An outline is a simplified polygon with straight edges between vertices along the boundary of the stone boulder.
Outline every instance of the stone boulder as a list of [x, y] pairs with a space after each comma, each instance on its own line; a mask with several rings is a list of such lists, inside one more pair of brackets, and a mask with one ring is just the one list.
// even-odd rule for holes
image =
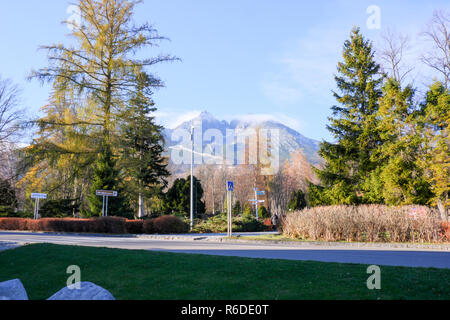
[[26, 291], [22, 283], [19, 279], [14, 279], [16, 280], [12, 280], [0, 283], [0, 300], [28, 300], [27, 292]]
[[90, 282], [80, 282], [80, 289], [66, 287], [59, 291], [46, 300], [64, 300], [77, 301], [106, 300], [116, 300], [111, 293], [105, 289]]

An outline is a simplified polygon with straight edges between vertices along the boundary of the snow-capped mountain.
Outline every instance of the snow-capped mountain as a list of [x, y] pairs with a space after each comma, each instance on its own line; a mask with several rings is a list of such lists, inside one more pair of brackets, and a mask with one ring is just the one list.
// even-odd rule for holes
[[[216, 119], [211, 113], [204, 111], [198, 116], [189, 121], [184, 122], [173, 129], [165, 129], [164, 134], [166, 141], [166, 147], [170, 154], [170, 150], [185, 151], [189, 154], [191, 147], [190, 138], [191, 126], [195, 128], [195, 135], [196, 147], [194, 155], [211, 154], [214, 149], [217, 145], [215, 139], [210, 137], [212, 133], [220, 133], [224, 137], [222, 143], [225, 149], [227, 147], [226, 136], [233, 132], [246, 132], [258, 129], [276, 130], [279, 134], [279, 151], [281, 163], [288, 159], [291, 153], [299, 149], [303, 149], [305, 155], [310, 163], [315, 164], [320, 163], [320, 158], [318, 154], [319, 146], [319, 141], [308, 138], [296, 131], [281, 123], [274, 120], [252, 120], [250, 116], [246, 116], [245, 119], [235, 119], [229, 122]], [[199, 146], [201, 140], [201, 149]]]

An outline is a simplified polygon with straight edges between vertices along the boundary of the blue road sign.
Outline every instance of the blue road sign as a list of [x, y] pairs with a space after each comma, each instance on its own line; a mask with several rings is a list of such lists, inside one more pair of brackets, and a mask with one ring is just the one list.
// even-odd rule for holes
[[265, 195], [265, 191], [257, 191], [257, 195]]
[[230, 181], [228, 181], [227, 184], [227, 190], [231, 192], [234, 191], [234, 182]]

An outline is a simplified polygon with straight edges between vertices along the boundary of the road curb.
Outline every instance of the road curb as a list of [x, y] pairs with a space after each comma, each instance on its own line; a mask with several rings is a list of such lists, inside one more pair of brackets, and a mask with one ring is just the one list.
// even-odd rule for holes
[[429, 250], [450, 251], [450, 244], [427, 244], [405, 243], [373, 243], [351, 242], [332, 242], [310, 241], [296, 241], [274, 240], [246, 240], [244, 235], [237, 239], [229, 239], [225, 236], [221, 235], [208, 235], [202, 236], [201, 234], [189, 236], [190, 235], [160, 235], [156, 234], [152, 235], [144, 234], [125, 235], [99, 234], [73, 233], [49, 232], [6, 231], [1, 231], [5, 233], [34, 234], [44, 235], [67, 236], [78, 236], [93, 237], [142, 239], [155, 240], [178, 241], [203, 241], [212, 242], [233, 243], [240, 244], [244, 243], [249, 244], [262, 244], [270, 246], [279, 245], [294, 247], [332, 247], [352, 248], [359, 249], [363, 248], [368, 249], [376, 249], [380, 250], [385, 249], [420, 249]]
[[[309, 241], [302, 242], [298, 241], [291, 241], [269, 240], [256, 240], [234, 239], [221, 238], [214, 241], [216, 241], [232, 243], [266, 244], [267, 245], [283, 245], [303, 247], [309, 247], [313, 246], [322, 247], [365, 248], [384, 249], [382, 248], [391, 249], [424, 249], [431, 250], [450, 251], [450, 244], [425, 244], [403, 243], [373, 243], [331, 242]], [[208, 240], [213, 241], [215, 240]]]

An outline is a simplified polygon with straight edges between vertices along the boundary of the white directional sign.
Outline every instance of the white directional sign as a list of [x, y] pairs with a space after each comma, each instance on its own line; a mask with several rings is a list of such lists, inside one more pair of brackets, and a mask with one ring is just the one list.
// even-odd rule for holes
[[39, 193], [32, 193], [31, 196], [31, 198], [35, 200], [34, 214], [34, 218], [35, 220], [39, 219], [39, 205], [40, 199], [47, 199], [47, 194]]
[[32, 199], [47, 199], [47, 194], [37, 193], [32, 193], [31, 196]]
[[116, 197], [118, 196], [118, 192], [116, 191], [101, 190], [97, 190], [96, 193], [97, 196], [103, 196], [112, 197]]
[[102, 214], [103, 217], [107, 217], [108, 215], [108, 203], [109, 197], [116, 197], [118, 196], [118, 192], [117, 191], [105, 190], [97, 190], [96, 193], [97, 196], [101, 196], [103, 197]]
[[264, 200], [258, 200], [258, 196], [264, 196], [266, 191], [260, 190], [256, 187], [254, 189], [255, 195], [255, 199], [251, 199], [248, 201], [253, 203], [251, 204], [254, 204], [256, 213], [256, 217], [257, 219], [259, 218], [259, 214], [258, 205], [259, 203], [263, 203], [266, 201]]

